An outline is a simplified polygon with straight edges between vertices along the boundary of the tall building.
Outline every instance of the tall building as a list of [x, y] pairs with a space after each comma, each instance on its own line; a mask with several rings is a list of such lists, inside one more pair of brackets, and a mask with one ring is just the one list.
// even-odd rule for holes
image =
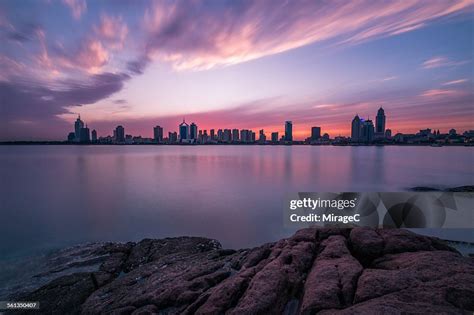
[[84, 122], [80, 119], [80, 115], [78, 115], [78, 118], [76, 120], [74, 125], [75, 139], [76, 142], [80, 142], [80, 139], [81, 129], [84, 128]]
[[266, 142], [266, 136], [263, 129], [262, 128], [259, 132], [259, 143], [261, 143], [262, 144]]
[[189, 138], [189, 126], [185, 121], [183, 117], [183, 121], [179, 126], [179, 135], [180, 141], [185, 140]]
[[217, 140], [219, 141], [223, 141], [223, 133], [222, 129], [218, 129], [217, 136]]
[[83, 143], [87, 143], [90, 142], [90, 132], [88, 127], [87, 126], [83, 128], [81, 128], [80, 133], [80, 138], [79, 142]]
[[232, 141], [234, 142], [238, 142], [239, 140], [239, 130], [237, 129], [233, 129], [232, 132]]
[[212, 129], [210, 131], [210, 137], [213, 142], [215, 139], [215, 131], [216, 130]]
[[178, 139], [178, 136], [176, 132], [169, 132], [168, 137], [168, 143], [176, 143]]
[[92, 142], [97, 142], [97, 132], [94, 128], [91, 133], [91, 138]]
[[319, 140], [317, 139], [321, 138], [321, 128], [319, 127], [312, 127], [311, 132], [311, 140], [314, 141]]
[[158, 125], [153, 128], [154, 141], [158, 143], [161, 143], [163, 140], [163, 128]]
[[278, 141], [278, 132], [272, 132], [271, 137], [272, 144], [273, 143], [277, 143]]
[[286, 121], [285, 124], [285, 141], [289, 141], [289, 142], [293, 141], [292, 130], [292, 122], [290, 121]]
[[374, 126], [372, 121], [370, 120], [365, 120], [367, 121], [363, 121], [362, 124], [361, 132], [359, 140], [360, 141], [368, 143], [372, 142], [374, 139], [374, 134], [375, 134], [374, 130]]
[[353, 118], [352, 122], [351, 135], [351, 141], [354, 142], [358, 142], [361, 140], [360, 138], [362, 122], [358, 115], [357, 115]]
[[378, 136], [382, 136], [383, 138], [385, 131], [385, 127], [386, 117], [384, 111], [385, 110], [381, 107], [380, 107], [377, 112], [375, 124], [375, 132]]
[[249, 138], [248, 131], [249, 130], [244, 129], [240, 130], [240, 141], [244, 143], [249, 142]]
[[198, 127], [194, 122], [190, 124], [189, 133], [189, 138], [193, 140], [197, 140], [198, 134]]
[[232, 134], [230, 129], [224, 129], [223, 134], [223, 141], [226, 142], [230, 142], [232, 138], [231, 134]]
[[123, 126], [120, 125], [116, 127], [115, 132], [115, 141], [118, 143], [124, 143], [125, 141], [125, 131]]

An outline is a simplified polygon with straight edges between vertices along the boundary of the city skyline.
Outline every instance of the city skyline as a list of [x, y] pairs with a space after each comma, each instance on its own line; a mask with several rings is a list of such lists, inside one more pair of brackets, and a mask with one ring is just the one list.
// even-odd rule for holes
[[421, 129], [417, 132], [412, 134], [400, 133], [392, 134], [392, 130], [387, 127], [388, 118], [381, 106], [375, 116], [375, 123], [369, 118], [365, 119], [356, 114], [350, 124], [350, 136], [343, 136], [339, 135], [331, 137], [321, 126], [311, 126], [310, 135], [302, 141], [293, 137], [294, 122], [288, 120], [284, 122], [284, 132], [272, 131], [261, 129], [257, 132], [251, 129], [225, 128], [200, 129], [196, 122], [187, 123], [185, 117], [179, 124], [176, 131], [172, 129], [168, 130], [168, 138], [163, 127], [159, 125], [153, 126], [153, 137], [142, 137], [142, 135], [134, 135], [126, 133], [122, 124], [114, 128], [112, 137], [110, 134], [99, 136], [95, 128], [91, 132], [87, 125], [81, 119], [79, 114], [74, 124], [74, 130], [67, 135], [67, 143], [123, 144], [320, 144], [350, 145], [359, 144], [430, 144], [439, 146], [445, 144], [457, 144], [472, 145], [474, 141], [474, 129], [466, 130], [459, 133], [456, 129], [452, 128], [445, 133], [438, 130], [429, 128]]
[[444, 130], [473, 130], [474, 108], [472, 42], [474, 23], [472, 16], [474, 4], [468, 0], [429, 2], [418, 1], [350, 2], [345, 3], [310, 1], [275, 2], [147, 1], [10, 1], [0, 2], [0, 37], [4, 43], [0, 48], [0, 98], [2, 102], [2, 123], [0, 127], [0, 140], [61, 140], [79, 114], [102, 135], [121, 124], [134, 134], [150, 136], [157, 121], [168, 131], [184, 116], [190, 121], [199, 121], [201, 129], [233, 128], [284, 132], [282, 121], [289, 120], [295, 123], [293, 138], [302, 140], [310, 135], [313, 124], [324, 125], [325, 131], [332, 135], [351, 136], [347, 123], [356, 114], [374, 119], [373, 113], [381, 106], [392, 110], [388, 127], [395, 133], [415, 133], [422, 126]]

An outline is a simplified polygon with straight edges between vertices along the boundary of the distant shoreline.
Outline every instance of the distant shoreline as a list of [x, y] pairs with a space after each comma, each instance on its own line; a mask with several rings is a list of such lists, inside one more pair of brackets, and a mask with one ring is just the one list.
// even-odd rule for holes
[[[296, 141], [292, 144], [284, 143], [264, 143], [266, 144], [258, 143], [217, 143], [196, 144], [180, 143], [108, 143], [74, 143], [62, 141], [2, 141], [0, 145], [55, 145], [78, 146], [156, 146], [290, 146], [294, 145], [301, 146], [339, 146], [356, 147], [360, 146], [364, 147], [369, 146], [369, 147], [378, 146], [420, 146], [425, 147], [429, 146], [433, 147], [431, 143], [414, 143], [410, 144], [408, 143], [366, 144], [330, 144], [332, 143], [324, 144], [312, 144]], [[474, 144], [458, 143], [448, 143], [441, 146], [458, 147], [474, 147]]]

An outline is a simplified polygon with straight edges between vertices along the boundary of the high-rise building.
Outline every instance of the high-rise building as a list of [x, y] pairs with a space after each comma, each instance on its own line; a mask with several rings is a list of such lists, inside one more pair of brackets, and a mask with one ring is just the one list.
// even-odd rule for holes
[[169, 132], [168, 137], [168, 143], [176, 143], [178, 139], [178, 136], [176, 132]]
[[80, 142], [80, 139], [81, 129], [84, 128], [84, 122], [80, 119], [80, 115], [78, 115], [78, 118], [76, 120], [74, 125], [75, 139], [76, 142]]
[[272, 144], [273, 143], [277, 143], [278, 141], [278, 134], [279, 136], [278, 132], [272, 132], [271, 137]]
[[229, 129], [224, 129], [223, 134], [223, 141], [226, 142], [230, 142], [232, 138], [231, 134], [231, 130]]
[[180, 141], [181, 141], [185, 140], [189, 138], [189, 126], [185, 121], [183, 117], [183, 121], [179, 126], [179, 135]]
[[387, 139], [391, 139], [392, 136], [391, 129], [386, 129], [385, 132], [385, 138]]
[[243, 129], [241, 130], [240, 131], [240, 141], [244, 143], [245, 143], [249, 142], [249, 138], [248, 131], [249, 130]]
[[256, 141], [256, 133], [250, 130], [249, 132], [251, 137], [250, 139], [250, 143], [251, 141], [252, 143]]
[[365, 120], [367, 121], [362, 121], [362, 125], [360, 138], [359, 142], [360, 141], [368, 143], [372, 142], [374, 139], [374, 134], [375, 134], [374, 130], [374, 126], [372, 121], [370, 120]]
[[97, 132], [94, 128], [91, 133], [91, 138], [92, 142], [97, 142]]
[[215, 131], [216, 130], [212, 129], [210, 131], [210, 137], [213, 142], [215, 139]]
[[357, 114], [353, 119], [352, 121], [351, 136], [351, 141], [354, 142], [358, 142], [362, 139], [360, 139], [361, 135], [361, 128], [362, 124], [361, 120]]
[[87, 126], [83, 128], [81, 128], [80, 133], [80, 138], [79, 142], [83, 143], [87, 143], [90, 142], [90, 132], [88, 127]]
[[385, 127], [386, 117], [384, 111], [385, 110], [381, 107], [380, 107], [377, 112], [375, 124], [375, 132], [378, 137], [383, 137], [385, 132]]
[[90, 134], [90, 129], [89, 129], [86, 124], [86, 127], [82, 128], [81, 127], [80, 142], [82, 143], [86, 143], [90, 142], [91, 139]]
[[293, 141], [292, 128], [292, 122], [290, 121], [286, 121], [285, 124], [285, 141], [291, 142]]
[[317, 139], [321, 138], [321, 128], [319, 127], [312, 127], [311, 132], [311, 140], [314, 141], [319, 140]]
[[261, 143], [262, 144], [266, 142], [266, 136], [263, 129], [262, 128], [259, 132], [259, 143]]
[[124, 143], [125, 141], [125, 131], [123, 126], [120, 125], [115, 128], [115, 141], [118, 143]]
[[217, 136], [218, 141], [223, 141], [223, 133], [222, 129], [218, 129]]
[[233, 129], [232, 132], [232, 141], [234, 142], [238, 142], [239, 140], [239, 130], [237, 129]]
[[161, 143], [163, 140], [163, 128], [160, 126], [158, 125], [153, 128], [154, 141], [158, 143]]
[[190, 124], [189, 134], [189, 138], [193, 140], [197, 140], [198, 134], [198, 127], [194, 122]]

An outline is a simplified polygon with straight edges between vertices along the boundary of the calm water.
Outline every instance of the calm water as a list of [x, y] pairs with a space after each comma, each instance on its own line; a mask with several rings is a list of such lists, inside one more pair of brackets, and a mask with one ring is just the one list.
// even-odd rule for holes
[[249, 247], [284, 237], [294, 232], [283, 228], [282, 202], [285, 192], [310, 191], [402, 191], [414, 186], [448, 187], [474, 184], [474, 149], [465, 147], [369, 147], [251, 146], [0, 146], [1, 180], [1, 226], [0, 249], [2, 258], [89, 241], [125, 241], [183, 235], [204, 236], [220, 240], [224, 247]]

